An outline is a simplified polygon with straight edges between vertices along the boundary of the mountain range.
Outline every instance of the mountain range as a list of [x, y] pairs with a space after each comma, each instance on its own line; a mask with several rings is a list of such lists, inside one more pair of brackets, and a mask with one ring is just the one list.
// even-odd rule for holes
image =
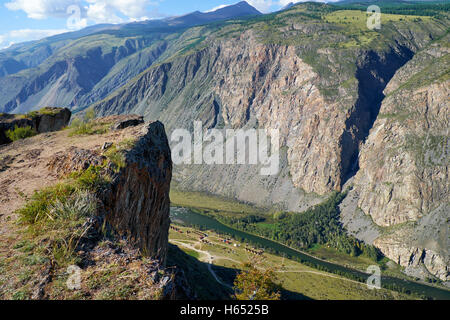
[[404, 6], [398, 1], [385, 2], [381, 29], [368, 30], [366, 11], [348, 2], [340, 4], [304, 3], [292, 5], [279, 12], [263, 15], [245, 2], [205, 13], [197, 12], [179, 17], [120, 25], [103, 25], [15, 46], [0, 52], [0, 113], [24, 113], [47, 106], [67, 107], [81, 114], [87, 110], [94, 110], [97, 116], [135, 113], [149, 120], [162, 120], [169, 134], [179, 127], [193, 131], [194, 120], [203, 121], [204, 129], [269, 128], [279, 129], [281, 134], [281, 169], [278, 175], [270, 177], [259, 176], [259, 166], [210, 166], [184, 165], [174, 167], [173, 178], [177, 189], [203, 192], [241, 201], [263, 208], [298, 213], [324, 201], [336, 192], [347, 194], [340, 206], [340, 218], [347, 231], [359, 239], [376, 246], [389, 258], [403, 267], [408, 274], [420, 278], [435, 277], [443, 282], [450, 281], [449, 227], [450, 191], [448, 154], [450, 85], [449, 4], [420, 3]]

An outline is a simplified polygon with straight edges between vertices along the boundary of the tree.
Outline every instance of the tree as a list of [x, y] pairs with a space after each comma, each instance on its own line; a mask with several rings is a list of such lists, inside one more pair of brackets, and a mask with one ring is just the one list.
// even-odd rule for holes
[[235, 297], [239, 300], [280, 300], [281, 294], [280, 295], [281, 285], [276, 284], [277, 278], [274, 269], [270, 268], [263, 270], [258, 269], [255, 262], [250, 262], [245, 264], [245, 270], [238, 274], [234, 282]]

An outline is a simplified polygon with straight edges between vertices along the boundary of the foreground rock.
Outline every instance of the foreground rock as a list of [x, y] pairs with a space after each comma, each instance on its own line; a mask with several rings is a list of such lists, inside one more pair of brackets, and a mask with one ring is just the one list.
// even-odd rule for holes
[[125, 166], [115, 177], [111, 185], [111, 189], [106, 193], [104, 201], [107, 221], [111, 223], [120, 233], [125, 235], [148, 255], [165, 263], [167, 252], [168, 240], [170, 204], [169, 194], [172, 175], [172, 164], [170, 150], [164, 127], [161, 122], [155, 122], [143, 127], [143, 135], [137, 141], [134, 147], [125, 152]]
[[[164, 127], [159, 121], [129, 127], [96, 135], [71, 135], [71, 130], [43, 134], [1, 146], [0, 197], [0, 244], [0, 256], [7, 255], [12, 263], [18, 254], [15, 247], [19, 246], [6, 240], [13, 235], [19, 244], [24, 230], [17, 229], [15, 209], [23, 208], [34, 192], [48, 186], [53, 186], [60, 182], [71, 183], [75, 173], [85, 172], [90, 169], [99, 170], [104, 179], [102, 183], [85, 192], [80, 199], [96, 209], [84, 224], [73, 225], [71, 231], [78, 234], [74, 252], [78, 259], [76, 264], [81, 268], [82, 286], [79, 291], [56, 290], [57, 280], [67, 276], [67, 266], [47, 263], [52, 259], [43, 259], [32, 268], [27, 267], [33, 275], [28, 299], [70, 299], [82, 297], [86, 299], [102, 298], [111, 299], [120, 298], [124, 294], [126, 299], [192, 299], [194, 295], [189, 288], [183, 271], [175, 267], [165, 268], [168, 247], [169, 213], [169, 192], [172, 173], [171, 155]], [[19, 281], [16, 277], [18, 271], [11, 268], [11, 274], [0, 275], [3, 288], [17, 288]], [[126, 115], [97, 120], [102, 125], [111, 125], [126, 118]], [[55, 241], [46, 234], [36, 234], [37, 241], [51, 247]], [[107, 282], [93, 285], [104, 273], [108, 273]], [[6, 290], [0, 297], [11, 299]], [[110, 146], [103, 149], [106, 142]], [[134, 270], [130, 278], [129, 270]]]
[[[111, 162], [106, 172], [112, 179], [111, 183], [106, 187], [99, 194], [103, 206], [102, 210], [107, 222], [111, 224], [117, 232], [126, 237], [134, 244], [141, 248], [145, 254], [164, 263], [167, 253], [170, 205], [169, 193], [172, 174], [172, 165], [170, 149], [163, 124], [159, 122], [155, 122], [134, 127], [134, 134], [129, 137], [130, 141], [129, 145], [117, 152], [118, 156], [123, 158], [124, 163], [118, 165]], [[87, 169], [92, 166], [100, 166], [109, 159], [102, 153], [107, 152], [102, 146], [101, 150], [89, 150], [73, 147], [64, 152], [57, 153], [48, 163], [49, 168], [60, 176]]]
[[30, 127], [37, 133], [55, 132], [62, 129], [68, 125], [71, 117], [71, 111], [66, 108], [52, 108], [48, 107], [25, 115], [5, 114], [0, 114], [0, 145], [10, 143], [10, 139], [6, 135], [6, 131], [10, 130], [14, 130], [15, 126], [20, 127]]

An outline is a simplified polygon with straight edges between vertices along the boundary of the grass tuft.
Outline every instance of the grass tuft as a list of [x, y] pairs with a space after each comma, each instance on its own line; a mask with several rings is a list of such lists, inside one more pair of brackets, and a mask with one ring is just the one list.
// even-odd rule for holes
[[6, 131], [6, 135], [11, 141], [15, 141], [25, 139], [36, 135], [37, 133], [31, 126], [23, 127], [18, 127], [16, 124], [13, 130], [8, 130]]

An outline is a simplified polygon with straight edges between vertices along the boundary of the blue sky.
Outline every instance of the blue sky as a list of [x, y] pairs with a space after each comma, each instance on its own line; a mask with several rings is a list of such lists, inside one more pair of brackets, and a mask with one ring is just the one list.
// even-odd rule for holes
[[[20, 42], [39, 39], [59, 33], [76, 30], [86, 26], [101, 23], [120, 23], [140, 20], [161, 18], [169, 16], [180, 15], [195, 11], [207, 11], [220, 6], [236, 3], [240, 0], [0, 0], [0, 17], [1, 21], [0, 38], [0, 49]], [[248, 0], [248, 2], [262, 12], [269, 12], [277, 10], [293, 0]]]

